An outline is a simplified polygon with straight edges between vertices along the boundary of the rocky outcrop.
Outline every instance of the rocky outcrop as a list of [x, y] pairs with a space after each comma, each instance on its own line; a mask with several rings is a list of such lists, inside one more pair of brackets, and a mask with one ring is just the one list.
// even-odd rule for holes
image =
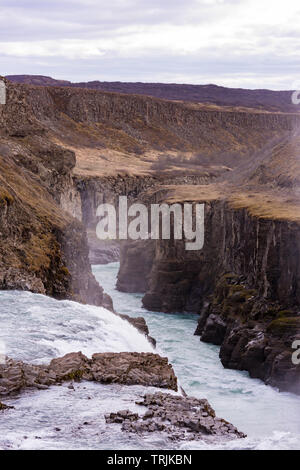
[[150, 336], [149, 333], [149, 329], [147, 324], [144, 318], [142, 317], [132, 317], [128, 315], [124, 314], [116, 314], [119, 316], [123, 319], [127, 321], [137, 329], [140, 333], [144, 335], [153, 346], [156, 347], [156, 339]]
[[129, 241], [123, 244], [122, 244], [120, 260], [120, 267], [117, 280], [117, 289], [122, 292], [143, 293], [148, 289], [149, 278], [153, 263], [153, 260], [155, 252], [155, 243], [149, 239], [144, 241]]
[[209, 404], [207, 400], [190, 397], [185, 397], [157, 392], [158, 393], [145, 395], [142, 401], [135, 402], [139, 405], [147, 407], [147, 410], [144, 415], [139, 415], [128, 410], [123, 410], [116, 413], [111, 413], [106, 415], [106, 423], [120, 423], [122, 431], [141, 434], [148, 434], [154, 432], [161, 432], [166, 434], [170, 440], [201, 440], [214, 437], [219, 437], [232, 439], [246, 437], [244, 433], [239, 432], [233, 425], [223, 419], [217, 418], [214, 411]]
[[85, 231], [80, 223], [62, 211], [40, 180], [13, 162], [0, 156], [1, 177], [0, 182], [0, 218], [1, 222], [0, 241], [1, 245], [0, 262], [1, 269], [0, 284], [0, 289], [20, 289], [49, 295], [59, 299], [65, 298], [98, 305], [104, 305], [103, 291], [99, 286], [91, 272], [88, 256], [88, 249]]
[[196, 334], [200, 335], [202, 341], [220, 345], [220, 358], [224, 367], [249, 371], [250, 377], [262, 379], [268, 384], [278, 387], [281, 391], [289, 391], [300, 394], [300, 364], [293, 364], [292, 357], [294, 351], [293, 342], [300, 339], [300, 319], [299, 308], [295, 306], [286, 310], [278, 301], [262, 298], [257, 291], [248, 287], [245, 279], [232, 274], [228, 274], [221, 277], [215, 289], [209, 304], [201, 313]]
[[118, 383], [126, 385], [142, 385], [177, 390], [177, 380], [172, 367], [168, 362], [168, 358], [162, 358], [158, 354], [146, 353], [98, 353], [93, 355], [90, 360], [80, 352], [78, 353], [69, 353], [61, 358], [53, 359], [48, 366], [26, 364], [20, 361], [16, 361], [7, 358], [5, 363], [0, 365], [0, 396], [6, 396], [12, 393], [20, 392], [26, 388], [31, 387], [39, 389], [43, 389], [55, 384], [67, 381], [77, 381], [86, 380], [98, 382], [105, 384]]
[[[167, 359], [151, 353], [98, 353], [93, 355], [91, 359], [79, 352], [69, 354], [51, 361], [49, 365], [33, 365], [7, 358], [5, 362], [0, 364], [0, 396], [3, 397], [19, 393], [29, 388], [43, 390], [53, 385], [69, 382], [69, 389], [74, 390], [74, 383], [86, 380], [106, 384], [137, 385], [162, 388], [177, 391], [177, 379], [172, 368]], [[226, 421], [216, 417], [214, 411], [206, 400], [177, 395], [159, 393], [145, 395], [142, 401], [136, 403], [147, 408], [146, 413], [141, 416], [128, 410], [107, 414], [105, 418], [107, 423], [121, 423], [123, 431], [141, 434], [156, 432], [163, 432], [170, 440], [185, 440], [213, 438], [240, 438], [246, 436]], [[0, 402], [0, 411], [8, 411], [11, 407]]]

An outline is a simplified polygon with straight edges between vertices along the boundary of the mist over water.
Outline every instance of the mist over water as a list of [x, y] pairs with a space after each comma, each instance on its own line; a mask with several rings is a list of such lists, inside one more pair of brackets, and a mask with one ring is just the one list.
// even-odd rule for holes
[[[148, 312], [141, 307], [141, 295], [121, 293], [115, 290], [118, 262], [104, 266], [94, 266], [94, 273], [107, 292], [112, 295], [116, 311], [134, 316], [144, 316], [150, 329], [150, 334], [156, 338], [158, 345], [157, 352], [168, 357], [174, 368], [181, 384], [187, 393], [200, 398], [207, 398], [219, 416], [228, 419], [242, 431], [248, 433], [248, 438], [214, 444], [193, 441], [177, 443], [172, 443], [160, 434], [154, 433], [146, 437], [122, 433], [118, 424], [105, 425], [104, 413], [124, 409], [129, 409], [143, 413], [146, 409], [135, 404], [143, 394], [158, 390], [140, 386], [104, 385], [88, 382], [74, 383], [75, 391], [69, 389], [67, 384], [51, 387], [44, 391], [28, 390], [19, 396], [2, 399], [7, 404], [16, 407], [1, 414], [0, 427], [0, 448], [9, 449], [223, 449], [300, 449], [300, 428], [299, 397], [287, 393], [281, 394], [257, 380], [250, 379], [247, 373], [223, 369], [218, 357], [218, 348], [200, 342], [198, 337], [193, 336], [198, 316]], [[145, 337], [128, 323], [105, 309], [68, 301], [58, 301], [42, 295], [15, 291], [0, 291], [0, 343], [5, 344], [6, 354], [14, 358], [36, 363], [47, 362], [68, 352], [80, 351], [89, 356], [96, 352], [116, 351], [154, 351]]]

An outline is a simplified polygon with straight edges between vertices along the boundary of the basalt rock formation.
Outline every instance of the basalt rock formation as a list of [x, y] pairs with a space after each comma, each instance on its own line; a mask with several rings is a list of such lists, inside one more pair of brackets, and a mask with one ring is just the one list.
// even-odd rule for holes
[[50, 386], [67, 381], [79, 381], [84, 380], [93, 381], [105, 384], [118, 383], [126, 385], [140, 385], [171, 389], [177, 392], [177, 380], [172, 367], [168, 362], [168, 358], [162, 358], [158, 354], [146, 353], [98, 353], [93, 355], [91, 359], [88, 358], [80, 352], [76, 353], [70, 353], [60, 358], [53, 359], [48, 366], [27, 364], [21, 361], [17, 361], [7, 358], [4, 364], [0, 364], [0, 396], [7, 396], [13, 393], [16, 393], [28, 388], [46, 389]]
[[295, 305], [289, 309], [283, 307], [288, 304], [280, 304], [278, 300], [266, 299], [259, 295], [258, 291], [249, 288], [245, 278], [230, 274], [226, 274], [220, 278], [208, 304], [201, 312], [196, 333], [201, 336], [201, 341], [220, 345], [220, 358], [223, 365], [230, 368], [249, 371], [250, 377], [262, 379], [268, 384], [277, 387], [282, 391], [288, 391], [300, 394], [300, 365], [292, 362], [293, 342], [300, 339], [300, 323], [299, 308]]
[[205, 85], [175, 84], [153, 83], [102, 82], [98, 81], [75, 83], [63, 80], [56, 80], [50, 77], [35, 75], [11, 75], [6, 77], [13, 82], [44, 86], [63, 86], [96, 89], [94, 90], [122, 93], [147, 95], [170, 100], [179, 100], [199, 103], [210, 103], [221, 106], [237, 106], [253, 108], [260, 108], [264, 110], [290, 112], [297, 112], [297, 107], [291, 103], [291, 97], [292, 91], [251, 90], [243, 89], [236, 89], [219, 86], [213, 84]]
[[[185, 251], [184, 241], [174, 240], [169, 241], [160, 240], [156, 242], [151, 271], [147, 273], [147, 287], [143, 300], [144, 305], [147, 309], [167, 312], [184, 311], [200, 313], [199, 321], [196, 333], [201, 336], [201, 340], [221, 346], [220, 356], [223, 366], [248, 371], [252, 377], [259, 378], [281, 390], [300, 393], [300, 365], [294, 364], [292, 360], [294, 342], [300, 338], [299, 270], [300, 256], [300, 225], [297, 219], [292, 205], [284, 207], [285, 214], [278, 220], [275, 216], [262, 218], [254, 213], [266, 209], [261, 205], [252, 205], [252, 197], [247, 203], [250, 207], [239, 207], [241, 200], [236, 196], [228, 196], [228, 201], [214, 199], [205, 203], [205, 240], [203, 249], [199, 251]], [[129, 272], [132, 266], [124, 264], [124, 268]], [[273, 200], [268, 210], [272, 212], [272, 205], [277, 202]], [[145, 255], [145, 249], [141, 247], [143, 253], [141, 260]], [[278, 207], [276, 215], [280, 215]], [[121, 275], [126, 278], [126, 272]]]
[[169, 439], [174, 441], [191, 440], [208, 440], [212, 437], [219, 437], [232, 439], [246, 437], [244, 433], [239, 432], [234, 426], [223, 419], [217, 418], [214, 411], [209, 404], [207, 400], [190, 397], [184, 397], [158, 392], [154, 394], [148, 394], [144, 396], [142, 401], [135, 402], [139, 405], [147, 407], [147, 411], [141, 416], [128, 410], [122, 410], [116, 413], [111, 413], [106, 415], [106, 423], [120, 423], [122, 431], [141, 434], [147, 434], [158, 431], [166, 434]]

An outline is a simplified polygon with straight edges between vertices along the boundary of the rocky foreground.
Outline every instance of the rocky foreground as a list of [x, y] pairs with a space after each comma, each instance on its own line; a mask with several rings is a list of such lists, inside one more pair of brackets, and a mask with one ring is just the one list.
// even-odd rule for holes
[[[0, 397], [7, 397], [31, 388], [43, 390], [52, 385], [59, 385], [65, 382], [69, 382], [69, 388], [74, 389], [73, 382], [78, 382], [86, 380], [106, 384], [140, 385], [178, 391], [177, 379], [172, 368], [167, 359], [151, 353], [102, 353], [94, 354], [91, 359], [79, 352], [69, 354], [51, 361], [49, 365], [33, 365], [7, 358], [4, 364], [0, 364]], [[108, 414], [104, 417], [107, 423], [117, 423], [122, 424], [122, 431], [138, 433], [163, 432], [172, 440], [188, 440], [201, 439], [206, 436], [214, 436], [230, 438], [246, 437], [232, 425], [226, 421], [217, 417], [207, 401], [184, 396], [160, 393], [147, 394], [137, 404], [147, 407], [146, 413], [141, 416], [128, 410]], [[0, 402], [0, 411], [8, 412], [11, 407]]]
[[239, 432], [234, 426], [223, 419], [217, 418], [214, 411], [209, 404], [207, 400], [190, 397], [185, 397], [158, 392], [154, 394], [146, 394], [141, 401], [135, 402], [139, 405], [147, 407], [147, 411], [142, 416], [137, 413], [133, 413], [129, 410], [122, 410], [116, 413], [107, 414], [105, 418], [107, 423], [118, 423], [122, 425], [121, 430], [134, 433], [150, 433], [159, 431], [166, 433], [171, 440], [202, 440], [204, 436], [211, 436], [246, 437], [243, 433]]
[[93, 355], [91, 359], [88, 358], [80, 352], [76, 353], [70, 353], [60, 358], [53, 359], [48, 366], [40, 365], [33, 365], [11, 359], [7, 359], [5, 363], [0, 365], [0, 396], [5, 396], [14, 392], [18, 392], [31, 387], [39, 389], [43, 389], [47, 388], [51, 385], [59, 384], [66, 381], [79, 381], [84, 380], [93, 381], [105, 384], [118, 383], [128, 385], [137, 385], [152, 386], [162, 388], [166, 388], [177, 391], [177, 380], [172, 367], [168, 362], [168, 358], [163, 358], [156, 354], [148, 353], [98, 353]]

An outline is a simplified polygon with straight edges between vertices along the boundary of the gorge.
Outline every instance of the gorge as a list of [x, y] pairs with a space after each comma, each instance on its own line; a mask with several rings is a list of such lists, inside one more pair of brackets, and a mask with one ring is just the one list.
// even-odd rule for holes
[[[117, 283], [118, 291], [143, 294], [143, 305], [147, 310], [169, 316], [170, 342], [175, 312], [190, 319], [203, 344], [220, 345], [220, 358], [224, 367], [249, 372], [252, 378], [260, 379], [284, 392], [300, 393], [300, 368], [291, 361], [293, 341], [300, 339], [299, 292], [299, 186], [300, 168], [298, 158], [300, 116], [296, 113], [233, 108], [229, 109], [211, 105], [169, 101], [145, 96], [127, 95], [78, 88], [19, 85], [6, 81], [8, 103], [0, 108], [0, 208], [1, 228], [0, 281], [1, 295], [15, 295], [15, 290], [28, 291], [25, 295], [46, 295], [63, 302], [72, 301], [103, 307], [123, 315], [136, 316], [111, 301], [115, 294], [98, 275], [93, 275], [88, 256], [89, 250], [95, 266], [99, 255], [108, 262], [121, 260]], [[117, 204], [120, 196], [127, 196], [128, 200], [145, 204], [178, 203], [205, 204], [204, 247], [198, 251], [186, 251], [184, 240], [156, 240], [100, 244], [95, 238], [96, 208], [103, 203]], [[153, 333], [149, 332], [159, 342], [159, 328]], [[145, 340], [140, 352], [152, 346]], [[189, 330], [187, 341], [197, 340]], [[90, 353], [100, 353], [94, 348]]]

